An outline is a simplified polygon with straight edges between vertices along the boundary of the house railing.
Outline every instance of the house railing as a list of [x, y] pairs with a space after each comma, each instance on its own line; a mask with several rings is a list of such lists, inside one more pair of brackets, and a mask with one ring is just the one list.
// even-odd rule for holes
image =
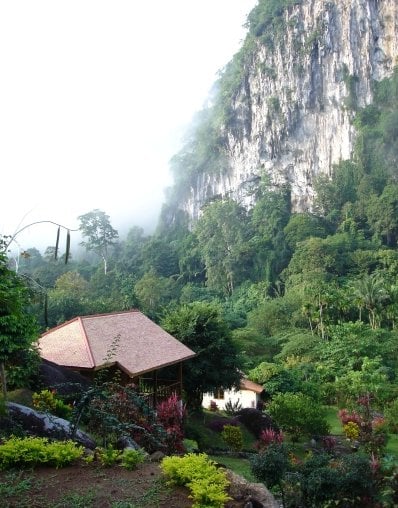
[[156, 379], [156, 383], [153, 378], [140, 378], [139, 380], [138, 389], [141, 396], [145, 398], [147, 402], [151, 407], [155, 407], [158, 403], [168, 399], [171, 395], [176, 394], [181, 397], [181, 383], [178, 381], [173, 380], [173, 381], [168, 380]]

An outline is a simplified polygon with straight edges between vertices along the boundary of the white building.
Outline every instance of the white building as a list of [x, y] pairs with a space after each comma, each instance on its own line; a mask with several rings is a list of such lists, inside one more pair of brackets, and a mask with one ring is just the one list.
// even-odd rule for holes
[[256, 408], [258, 403], [261, 402], [261, 393], [265, 390], [262, 386], [247, 379], [243, 378], [240, 383], [239, 391], [235, 389], [229, 390], [218, 390], [214, 393], [204, 393], [202, 405], [204, 408], [209, 409], [213, 400], [216, 404], [218, 409], [222, 410], [225, 408], [225, 404], [229, 401], [233, 404], [239, 402], [242, 408]]

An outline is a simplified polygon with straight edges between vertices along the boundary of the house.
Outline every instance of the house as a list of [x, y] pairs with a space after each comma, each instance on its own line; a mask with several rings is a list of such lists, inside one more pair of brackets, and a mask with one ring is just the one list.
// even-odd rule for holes
[[[39, 352], [42, 358], [90, 377], [97, 371], [106, 367], [118, 372], [124, 383], [134, 383], [142, 394], [145, 394], [150, 402], [156, 405], [157, 399], [167, 397], [175, 392], [180, 395], [182, 391], [182, 363], [195, 356], [195, 353], [164, 330], [139, 311], [132, 311], [77, 317], [48, 331], [41, 336], [38, 342]], [[167, 379], [162, 379], [166, 367], [170, 367], [167, 371]]]
[[218, 390], [213, 393], [206, 393], [203, 397], [202, 406], [206, 408], [210, 408], [212, 402], [216, 403], [218, 409], [222, 410], [225, 408], [225, 404], [230, 401], [233, 404], [240, 404], [242, 408], [248, 408], [246, 407], [256, 408], [263, 402], [261, 397], [265, 389], [260, 385], [245, 378], [241, 378], [239, 390], [234, 389], [226, 390]]

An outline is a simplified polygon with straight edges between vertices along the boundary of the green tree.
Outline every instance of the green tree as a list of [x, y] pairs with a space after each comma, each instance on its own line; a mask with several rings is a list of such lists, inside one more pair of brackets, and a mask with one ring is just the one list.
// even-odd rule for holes
[[206, 207], [202, 216], [197, 223], [195, 230], [198, 239], [200, 252], [205, 265], [207, 284], [209, 288], [230, 295], [236, 286], [243, 281], [248, 272], [248, 246], [247, 242], [248, 236], [247, 216], [244, 208], [232, 200], [221, 200], [210, 204]]
[[147, 241], [143, 249], [144, 270], [147, 272], [151, 270], [155, 271], [159, 276], [168, 277], [175, 276], [179, 271], [177, 254], [173, 246], [165, 239], [158, 236], [154, 237]]
[[293, 441], [297, 441], [302, 436], [319, 436], [328, 434], [329, 429], [324, 408], [318, 404], [311, 398], [301, 393], [280, 393], [275, 395], [268, 406], [268, 410], [271, 416], [274, 420], [284, 431], [289, 433]]
[[298, 243], [311, 237], [325, 238], [327, 235], [327, 230], [322, 220], [317, 216], [307, 213], [298, 213], [291, 216], [288, 223], [285, 227], [284, 230], [286, 242], [293, 251]]
[[104, 273], [107, 274], [107, 266], [110, 246], [114, 246], [118, 237], [118, 232], [110, 224], [109, 216], [105, 214], [105, 212], [96, 209], [78, 217], [80, 221], [80, 227], [83, 237], [87, 238], [87, 240], [81, 242], [80, 245], [85, 246], [87, 251], [92, 251], [99, 255], [103, 261], [104, 265]]
[[380, 311], [390, 298], [386, 289], [385, 282], [377, 273], [370, 274], [372, 275], [365, 274], [359, 279], [356, 280], [351, 283], [352, 294], [359, 309], [359, 321], [362, 317], [362, 309], [364, 308], [368, 311], [370, 327], [374, 329], [380, 326]]
[[398, 232], [398, 184], [389, 184], [384, 189], [380, 196], [372, 195], [366, 207], [366, 215], [370, 226], [375, 235], [382, 239], [385, 244], [391, 247], [395, 247], [397, 242]]
[[204, 393], [223, 388], [226, 389], [239, 384], [240, 378], [240, 361], [225, 322], [221, 317], [217, 306], [206, 302], [195, 302], [188, 305], [184, 305], [176, 310], [169, 312], [164, 318], [161, 324], [164, 328], [196, 353], [196, 357], [186, 362], [184, 377], [184, 389], [186, 393], [187, 403], [192, 409], [200, 410]]
[[[38, 337], [38, 328], [35, 319], [26, 311], [31, 299], [31, 294], [21, 278], [13, 271], [9, 269], [7, 265], [8, 261], [4, 253], [0, 252], [0, 369], [2, 388], [5, 398], [7, 393], [7, 376], [6, 371], [10, 370], [15, 365], [21, 360], [22, 356], [33, 349], [32, 343]], [[28, 372], [27, 364], [25, 366], [26, 372]]]
[[175, 284], [174, 279], [158, 276], [154, 270], [151, 270], [143, 275], [143, 276], [135, 285], [134, 291], [139, 303], [139, 308], [146, 314], [153, 319], [158, 318], [163, 308], [175, 298]]
[[288, 223], [291, 211], [291, 202], [290, 189], [287, 185], [277, 189], [271, 188], [266, 180], [262, 180], [257, 191], [256, 202], [250, 213], [250, 225], [252, 233], [250, 243], [254, 257], [253, 262], [254, 268], [253, 279], [262, 280], [273, 283], [277, 280], [281, 272], [286, 266], [290, 257], [290, 252], [285, 240], [284, 228]]
[[86, 314], [88, 310], [89, 301], [88, 294], [88, 283], [77, 271], [69, 271], [59, 277], [55, 283], [55, 288], [48, 291], [48, 321], [50, 326], [54, 326], [79, 315]]

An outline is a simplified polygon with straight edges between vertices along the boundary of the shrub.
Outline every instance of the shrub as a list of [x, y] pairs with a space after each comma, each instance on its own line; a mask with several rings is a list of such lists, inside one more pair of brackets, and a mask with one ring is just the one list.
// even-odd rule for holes
[[262, 431], [258, 440], [255, 445], [256, 448], [261, 451], [268, 447], [271, 444], [281, 444], [284, 439], [283, 433], [280, 431], [276, 431], [270, 428]]
[[283, 444], [272, 444], [263, 452], [255, 455], [251, 460], [251, 470], [254, 476], [269, 488], [280, 485], [286, 473], [291, 467], [288, 448]]
[[305, 500], [305, 506], [331, 506], [331, 504], [338, 506], [375, 506], [373, 502], [373, 488], [374, 484], [372, 476], [372, 472], [369, 458], [360, 454], [351, 454], [345, 455], [337, 459], [332, 459], [326, 454], [320, 454], [309, 459], [302, 465], [300, 472], [303, 497]]
[[80, 421], [85, 423], [88, 431], [93, 433], [102, 439], [104, 445], [109, 442], [116, 441], [119, 436], [128, 435], [143, 448], [150, 452], [161, 449], [166, 449], [167, 434], [164, 428], [158, 421], [156, 413], [149, 406], [143, 398], [137, 394], [132, 386], [123, 386], [113, 382], [107, 382], [92, 387], [86, 391], [74, 407], [73, 416], [73, 428], [76, 429]]
[[59, 417], [68, 419], [72, 413], [72, 407], [64, 403], [60, 398], [56, 397], [56, 390], [51, 390], [45, 389], [38, 392], [33, 393], [32, 398], [33, 406], [39, 411], [51, 413]]
[[216, 402], [217, 401], [211, 400], [210, 402], [209, 409], [210, 411], [215, 412], [218, 410], [218, 406]]
[[235, 402], [233, 403], [230, 398], [225, 404], [224, 409], [228, 416], [233, 416], [237, 415], [242, 408], [242, 406], [239, 399]]
[[340, 420], [343, 425], [343, 426], [351, 422], [356, 423], [354, 424], [360, 425], [362, 420], [360, 415], [357, 412], [353, 411], [350, 414], [347, 409], [343, 408], [344, 409], [339, 410], [338, 415]]
[[271, 402], [268, 407], [269, 412], [281, 428], [290, 434], [293, 441], [299, 440], [300, 435], [315, 436], [320, 436], [328, 434], [329, 430], [329, 426], [327, 422], [325, 410], [311, 398], [303, 394], [284, 393], [276, 395]]
[[233, 426], [238, 426], [239, 424], [238, 420], [236, 418], [232, 419], [225, 417], [217, 417], [219, 418], [214, 418], [207, 423], [207, 427], [213, 431], [219, 433], [221, 433], [226, 425]]
[[125, 468], [129, 470], [134, 470], [140, 463], [144, 462], [145, 458], [145, 457], [141, 450], [127, 449], [125, 450], [124, 450], [121, 456], [121, 465]]
[[349, 440], [358, 440], [367, 452], [379, 455], [385, 447], [387, 443], [387, 435], [388, 421], [381, 415], [371, 410], [371, 396], [368, 394], [358, 399], [358, 411], [353, 411], [350, 413], [345, 409], [339, 410], [339, 415], [340, 419], [343, 424], [343, 430]]
[[341, 472], [338, 470], [326, 466], [314, 469], [313, 469], [304, 480], [302, 485], [304, 497], [307, 501], [309, 506], [324, 506], [325, 501], [337, 499], [336, 498], [342, 486], [342, 481]]
[[260, 436], [262, 431], [266, 429], [271, 428], [275, 430], [279, 430], [277, 426], [273, 422], [270, 416], [264, 413], [257, 409], [251, 408], [245, 408], [238, 412], [237, 418], [258, 440]]
[[360, 433], [360, 429], [358, 424], [353, 422], [354, 421], [349, 421], [348, 423], [343, 426], [343, 430], [347, 438], [354, 441], [358, 440]]
[[324, 436], [322, 439], [322, 444], [325, 451], [329, 453], [333, 453], [335, 449], [338, 442], [336, 438], [333, 436]]
[[243, 437], [241, 428], [236, 426], [230, 425], [225, 425], [221, 434], [223, 439], [227, 445], [230, 449], [236, 452], [242, 450], [243, 444]]
[[61, 441], [49, 442], [47, 438], [30, 437], [20, 438], [12, 437], [0, 445], [0, 470], [8, 469], [17, 466], [26, 466], [33, 467], [39, 464], [55, 465], [57, 468], [62, 467], [81, 457], [83, 453], [83, 447], [77, 445], [71, 441]]
[[190, 439], [185, 438], [183, 441], [184, 448], [187, 453], [193, 453], [198, 451], [199, 449], [199, 447], [197, 441]]
[[157, 405], [157, 418], [166, 431], [166, 440], [167, 452], [168, 454], [177, 453], [183, 453], [184, 451], [183, 438], [184, 440], [183, 425], [185, 411], [185, 407], [182, 402], [175, 393], [166, 400]]
[[108, 467], [112, 466], [118, 461], [121, 456], [121, 454], [120, 450], [114, 449], [110, 444], [108, 447], [104, 448], [97, 448], [97, 456], [102, 466]]
[[162, 460], [161, 467], [164, 473], [169, 479], [168, 483], [172, 485], [178, 485], [187, 486], [191, 491], [191, 497], [194, 499], [193, 508], [223, 508], [226, 502], [231, 499], [226, 492], [229, 483], [224, 472], [216, 467], [214, 462], [210, 460], [206, 454], [188, 454], [183, 457], [172, 456], [166, 457]]

